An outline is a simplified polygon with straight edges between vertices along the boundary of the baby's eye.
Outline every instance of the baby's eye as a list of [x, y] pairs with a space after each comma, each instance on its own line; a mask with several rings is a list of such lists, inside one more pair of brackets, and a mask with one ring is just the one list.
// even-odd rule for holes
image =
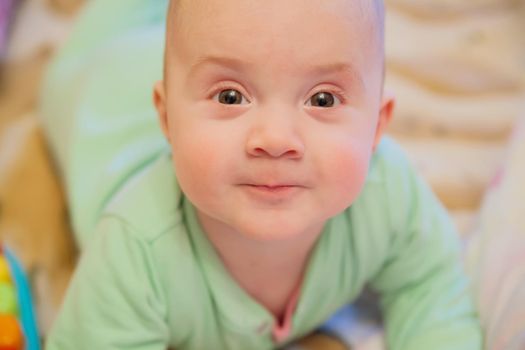
[[229, 105], [238, 105], [243, 104], [248, 102], [246, 98], [243, 95], [243, 94], [236, 90], [232, 89], [226, 89], [228, 90], [223, 90], [216, 95], [215, 96], [216, 99], [219, 103]]
[[310, 106], [326, 108], [332, 107], [341, 103], [341, 101], [335, 96], [331, 93], [327, 92], [319, 92], [314, 95], [308, 100], [307, 105]]

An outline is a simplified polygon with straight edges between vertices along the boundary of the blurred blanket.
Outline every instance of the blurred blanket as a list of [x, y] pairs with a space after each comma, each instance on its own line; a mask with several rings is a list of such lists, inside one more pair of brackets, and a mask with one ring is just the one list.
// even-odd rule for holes
[[8, 26], [11, 13], [13, 9], [13, 0], [3, 0], [0, 4], [0, 59], [4, 55], [7, 39]]
[[517, 124], [507, 150], [507, 156], [503, 165], [487, 191], [481, 212], [478, 226], [467, 244], [466, 265], [473, 281], [481, 319], [486, 331], [486, 345], [488, 349], [525, 350], [525, 200], [525, 116]]

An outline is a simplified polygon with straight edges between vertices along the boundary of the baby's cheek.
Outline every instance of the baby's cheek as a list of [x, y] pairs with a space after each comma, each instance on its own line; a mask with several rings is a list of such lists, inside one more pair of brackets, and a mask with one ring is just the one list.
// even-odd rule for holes
[[335, 193], [334, 194], [340, 201], [343, 206], [348, 206], [354, 201], [364, 185], [368, 171], [369, 157], [369, 153], [357, 146], [353, 147], [345, 147], [338, 152], [331, 160], [332, 163], [330, 175], [330, 182], [333, 184], [332, 189]]
[[207, 140], [202, 140], [202, 142], [198, 142], [199, 138], [195, 138], [186, 142], [178, 142], [173, 148], [173, 158], [175, 165], [178, 180], [182, 189], [191, 197], [191, 194], [196, 195], [201, 195], [208, 192], [214, 188], [213, 183], [220, 176], [221, 170], [217, 168], [220, 161], [220, 150]]

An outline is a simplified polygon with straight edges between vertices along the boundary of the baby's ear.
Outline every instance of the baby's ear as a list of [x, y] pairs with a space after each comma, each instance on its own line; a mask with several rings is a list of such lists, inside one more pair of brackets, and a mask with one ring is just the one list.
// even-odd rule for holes
[[153, 95], [153, 100], [155, 107], [157, 111], [158, 118], [162, 131], [169, 143], [170, 141], [168, 124], [167, 113], [166, 94], [165, 89], [165, 85], [163, 81], [157, 81], [154, 86]]
[[373, 147], [374, 152], [381, 140], [381, 138], [390, 122], [392, 118], [395, 105], [395, 97], [393, 93], [385, 90], [383, 96], [379, 113], [379, 116], [377, 124], [375, 137]]

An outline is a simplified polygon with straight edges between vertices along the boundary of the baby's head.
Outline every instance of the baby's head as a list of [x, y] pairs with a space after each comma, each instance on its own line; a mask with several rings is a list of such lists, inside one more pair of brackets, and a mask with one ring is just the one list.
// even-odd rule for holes
[[265, 0], [178, 0], [171, 3], [168, 18], [164, 81], [155, 85], [155, 101], [163, 130], [171, 146], [178, 180], [183, 191], [197, 209], [200, 220], [206, 230], [235, 232], [256, 239], [285, 239], [319, 232], [326, 221], [351, 205], [364, 185], [371, 156], [391, 115], [393, 100], [383, 95], [384, 39], [384, 21], [383, 6], [381, 0]]

